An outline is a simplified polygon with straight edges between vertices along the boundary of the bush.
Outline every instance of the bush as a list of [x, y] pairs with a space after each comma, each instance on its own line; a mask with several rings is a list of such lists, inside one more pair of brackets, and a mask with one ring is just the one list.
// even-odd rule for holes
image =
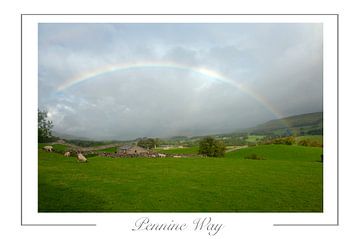
[[252, 147], [257, 146], [257, 143], [253, 142], [248, 142], [247, 145], [248, 147]]
[[253, 154], [245, 156], [245, 159], [260, 160], [265, 160], [265, 158], [257, 155], [256, 154]]
[[302, 139], [304, 140], [300, 140], [297, 144], [301, 146], [319, 147], [323, 147], [323, 144], [320, 142], [314, 140], [306, 139]]
[[213, 139], [215, 138], [210, 137], [206, 137], [199, 142], [199, 154], [205, 155], [211, 157], [221, 157], [225, 155], [225, 144], [221, 141]]
[[290, 137], [277, 138], [277, 139], [272, 140], [273, 145], [274, 144], [278, 144], [293, 145], [295, 142], [295, 138], [290, 136]]
[[309, 140], [300, 140], [297, 144], [301, 146], [309, 146]]
[[69, 150], [60, 149], [54, 148], [53, 147], [53, 152], [61, 154], [63, 154]]
[[87, 152], [82, 154], [87, 158], [94, 157], [98, 156], [98, 154], [94, 152]]

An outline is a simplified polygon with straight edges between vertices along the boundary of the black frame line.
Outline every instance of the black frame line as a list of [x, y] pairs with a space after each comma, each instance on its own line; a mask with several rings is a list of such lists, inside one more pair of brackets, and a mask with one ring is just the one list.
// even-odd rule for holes
[[98, 226], [95, 224], [24, 224], [23, 221], [23, 178], [23, 123], [23, 84], [22, 86], [23, 78], [23, 58], [22, 60], [23, 52], [23, 16], [36, 15], [40, 15], [53, 16], [51, 15], [60, 16], [58, 15], [65, 16], [67, 15], [72, 16], [92, 16], [90, 15], [99, 16], [105, 16], [109, 15], [118, 16], [169, 16], [173, 15], [180, 16], [336, 16], [337, 18], [337, 219], [336, 223], [332, 224], [273, 224], [273, 226], [339, 226], [339, 159], [339, 13], [333, 14], [267, 14], [268, 13], [260, 14], [145, 14], [147, 13], [141, 14], [89, 14], [42, 14], [26, 13], [21, 15], [21, 30], [20, 37], [21, 35], [20, 44], [21, 53], [20, 70], [20, 84], [21, 82], [20, 89], [21, 94], [20, 99], [21, 112], [20, 113], [21, 117], [20, 121], [21, 137], [20, 144], [21, 148], [20, 152], [21, 160], [21, 173], [20, 177], [21, 191], [21, 206], [20, 204], [21, 212], [20, 216], [21, 220], [21, 226]]

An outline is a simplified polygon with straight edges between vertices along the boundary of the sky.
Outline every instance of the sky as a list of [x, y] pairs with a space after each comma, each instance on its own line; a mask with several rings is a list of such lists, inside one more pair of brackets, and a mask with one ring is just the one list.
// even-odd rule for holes
[[160, 23], [74, 24], [40, 23], [38, 35], [38, 87], [39, 91], [38, 99], [39, 109], [48, 111], [48, 118], [53, 121], [55, 132], [98, 140], [120, 140], [150, 137], [191, 136], [232, 132], [257, 125], [266, 121], [292, 115], [323, 111], [323, 80], [322, 23], [226, 23], [188, 24]]

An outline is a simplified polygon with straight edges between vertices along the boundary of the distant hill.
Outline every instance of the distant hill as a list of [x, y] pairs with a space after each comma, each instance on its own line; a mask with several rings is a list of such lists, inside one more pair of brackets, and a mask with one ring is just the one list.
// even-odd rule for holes
[[280, 119], [272, 120], [249, 129], [248, 132], [256, 134], [263, 134], [268, 135], [266, 134], [285, 135], [293, 134], [300, 135], [321, 135], [323, 132], [323, 112], [314, 112], [316, 113], [311, 113], [292, 116]]
[[[208, 135], [217, 138], [226, 138], [235, 139], [231, 141], [234, 145], [234, 140], [238, 141], [249, 134], [266, 135], [278, 136], [299, 135], [323, 135], [323, 112], [314, 112], [316, 113], [311, 113], [292, 116], [280, 119], [272, 120], [256, 126], [251, 128], [235, 131], [231, 133], [215, 134]], [[163, 144], [167, 144], [182, 143], [187, 142], [190, 146], [207, 135], [203, 135], [201, 136], [194, 136], [190, 137], [184, 136], [175, 136], [167, 138], [162, 138]], [[53, 135], [59, 138], [67, 140], [89, 141], [94, 141], [96, 140], [67, 134], [63, 134], [55, 131]], [[139, 140], [140, 138], [132, 140], [108, 140], [104, 141], [98, 140], [98, 142], [114, 143], [115, 142], [129, 143], [133, 143]]]
[[59, 133], [59, 132], [54, 131], [53, 130], [52, 135], [61, 139], [70, 140], [93, 140], [85, 137], [81, 137], [68, 134]]

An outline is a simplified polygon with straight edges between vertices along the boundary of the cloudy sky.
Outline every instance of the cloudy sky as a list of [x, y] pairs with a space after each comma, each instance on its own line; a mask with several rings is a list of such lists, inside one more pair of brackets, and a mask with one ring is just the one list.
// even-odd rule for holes
[[47, 109], [49, 118], [54, 122], [54, 130], [61, 133], [96, 139], [133, 139], [139, 137], [166, 137], [178, 135], [191, 136], [234, 131], [243, 128], [251, 127], [269, 120], [290, 115], [322, 111], [323, 104], [322, 97], [322, 63], [322, 24], [250, 24], [60, 24], [45, 24], [39, 24], [39, 109]]

